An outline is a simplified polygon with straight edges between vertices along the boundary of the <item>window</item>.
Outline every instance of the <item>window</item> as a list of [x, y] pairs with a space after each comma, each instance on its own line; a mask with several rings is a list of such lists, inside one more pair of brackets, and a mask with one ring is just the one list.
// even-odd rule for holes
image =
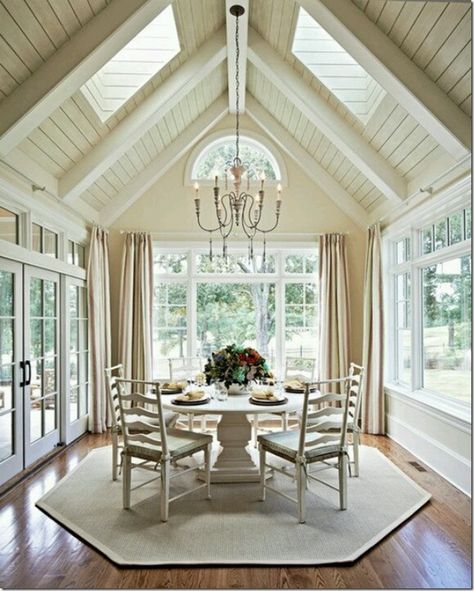
[[81, 87], [81, 91], [102, 122], [106, 121], [128, 100], [180, 52], [180, 45], [172, 7], [168, 6], [113, 57]]
[[0, 206], [0, 239], [17, 244], [18, 244], [18, 215]]
[[392, 241], [391, 294], [392, 305], [390, 309], [390, 363], [391, 379], [411, 391], [423, 390], [435, 399], [441, 397], [461, 406], [470, 404], [471, 356], [471, 329], [472, 307], [471, 299], [470, 208], [463, 208], [441, 218], [435, 218], [432, 223], [414, 229], [411, 234]]
[[69, 286], [68, 294], [69, 298], [69, 403], [69, 417], [71, 422], [87, 414], [88, 410], [88, 390], [89, 386], [88, 349], [87, 298], [87, 292], [86, 287], [82, 285], [73, 284]]
[[58, 234], [38, 224], [34, 223], [32, 225], [32, 247], [33, 251], [41, 253], [54, 258], [58, 258]]
[[70, 264], [81, 267], [81, 268], [85, 268], [85, 247], [73, 241], [68, 240], [68, 249], [67, 262]]
[[386, 93], [383, 89], [336, 40], [331, 37], [304, 9], [300, 7], [292, 49], [293, 53], [349, 110], [365, 124], [369, 121]]
[[[191, 173], [192, 180], [213, 180], [216, 175], [221, 179], [225, 178], [228, 167], [235, 155], [235, 137], [227, 136], [210, 143], [195, 160]], [[282, 176], [280, 168], [273, 154], [263, 145], [259, 142], [246, 136], [240, 136], [240, 157], [246, 168], [244, 180], [257, 181], [263, 172], [267, 180], [280, 181]], [[229, 172], [228, 177], [232, 177]]]
[[232, 343], [256, 347], [278, 373], [283, 368], [284, 356], [317, 358], [317, 306], [318, 302], [317, 257], [314, 246], [306, 251], [273, 250], [264, 257], [258, 253], [251, 262], [245, 251], [231, 250], [227, 259], [215, 254], [211, 260], [208, 253], [197, 249], [178, 252], [155, 252], [154, 335], [155, 364], [154, 373], [161, 378], [168, 374], [168, 357], [208, 357], [213, 350]]

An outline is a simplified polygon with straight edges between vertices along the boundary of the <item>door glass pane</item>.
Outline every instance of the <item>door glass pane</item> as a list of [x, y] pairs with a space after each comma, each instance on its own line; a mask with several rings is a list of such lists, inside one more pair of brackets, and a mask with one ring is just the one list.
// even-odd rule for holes
[[13, 413], [8, 413], [0, 416], [0, 462], [11, 456], [13, 453]]
[[56, 320], [48, 319], [44, 319], [44, 355], [52, 355], [56, 353]]
[[0, 367], [0, 412], [7, 409], [11, 409], [13, 404], [12, 393], [13, 379], [12, 381], [13, 371], [13, 365], [4, 365]]
[[30, 396], [31, 400], [35, 400], [43, 396], [43, 363], [42, 359], [31, 359], [31, 373]]
[[18, 242], [18, 216], [14, 213], [0, 206], [0, 239], [17, 244]]
[[41, 253], [42, 251], [42, 228], [40, 225], [33, 223], [32, 226], [32, 249], [33, 251]]
[[13, 273], [4, 271], [0, 271], [0, 316], [13, 316]]
[[286, 357], [294, 358], [299, 357], [316, 358], [317, 354], [317, 305], [318, 297], [316, 284], [312, 282], [308, 283], [285, 283], [285, 353]]
[[69, 313], [71, 318], [75, 318], [78, 316], [79, 304], [78, 302], [79, 298], [79, 288], [76, 286], [70, 286], [69, 291]]
[[44, 315], [48, 317], [52, 317], [56, 316], [56, 283], [52, 281], [44, 281]]
[[36, 400], [31, 404], [30, 415], [30, 441], [32, 442], [37, 440], [41, 438], [42, 434], [42, 400]]
[[56, 427], [56, 396], [51, 396], [44, 399], [45, 419], [45, 434], [53, 431]]
[[42, 279], [32, 278], [30, 284], [30, 313], [31, 317], [38, 317], [42, 316]]
[[423, 273], [423, 339], [424, 361], [424, 387], [470, 403], [471, 363], [471, 312], [472, 308], [471, 291], [471, 256], [465, 256], [424, 268]]
[[44, 361], [44, 394], [46, 395], [51, 394], [57, 391], [56, 372], [56, 357], [46, 357]]
[[80, 416], [87, 414], [88, 410], [88, 385], [89, 384], [85, 383], [80, 385]]
[[31, 319], [30, 322], [30, 357], [35, 358], [42, 357], [43, 353], [43, 320], [39, 319]]
[[71, 354], [70, 357], [70, 386], [73, 387], [77, 386], [78, 382], [78, 373], [79, 369], [78, 365], [79, 363], [79, 355], [77, 354]]
[[0, 319], [0, 364], [8, 364], [13, 362], [13, 346], [14, 348], [13, 336], [14, 320], [10, 319]]
[[47, 229], [43, 228], [43, 244], [44, 242], [43, 250], [44, 254], [52, 257], [57, 258], [57, 234]]
[[78, 395], [78, 388], [71, 387], [70, 392], [70, 420], [72, 421], [76, 420], [79, 416]]

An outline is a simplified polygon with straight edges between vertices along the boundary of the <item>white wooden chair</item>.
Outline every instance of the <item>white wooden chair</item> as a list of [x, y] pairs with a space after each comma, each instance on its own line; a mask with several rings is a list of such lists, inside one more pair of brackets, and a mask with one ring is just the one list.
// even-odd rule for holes
[[[119, 406], [115, 384], [117, 378], [124, 378], [124, 373], [123, 364], [119, 364], [104, 369], [107, 392], [107, 398], [111, 422], [112, 450], [112, 479], [117, 481], [118, 473], [122, 464], [121, 456], [119, 459], [119, 451], [123, 449], [121, 420]], [[172, 412], [164, 412], [164, 419], [167, 425], [171, 427], [175, 425], [179, 415]], [[143, 390], [143, 386], [149, 383], [136, 380], [129, 380], [129, 387], [136, 385], [138, 388]]]
[[[354, 469], [350, 471], [351, 475], [358, 477], [360, 465], [359, 454], [360, 436], [361, 430], [359, 425], [359, 421], [361, 406], [364, 375], [364, 368], [354, 363], [350, 363], [349, 380], [349, 392], [350, 390], [347, 429], [349, 436], [348, 443], [352, 448], [352, 460], [350, 460], [349, 467], [353, 465]], [[311, 424], [318, 425], [320, 430], [328, 431], [340, 429], [342, 419], [341, 415], [333, 415], [331, 423], [323, 418], [310, 419]]]
[[[202, 373], [203, 371], [206, 360], [200, 357], [180, 357], [178, 358], [169, 358], [169, 373], [171, 381], [183, 381], [194, 380], [197, 373]], [[188, 429], [193, 431], [194, 417], [194, 413], [186, 413], [188, 421]], [[206, 422], [206, 415], [201, 415], [200, 419], [201, 423], [201, 431], [205, 431], [207, 427]]]
[[[130, 509], [132, 468], [139, 467], [155, 471], [159, 467], [161, 486], [160, 512], [162, 521], [168, 521], [169, 503], [202, 488], [207, 487], [207, 498], [211, 498], [210, 475], [212, 436], [178, 429], [167, 429], [162, 408], [159, 386], [156, 382], [143, 383], [152, 388], [150, 396], [137, 393], [128, 394], [125, 385], [133, 385], [133, 381], [117, 377], [113, 386], [116, 391], [118, 399], [123, 432], [124, 444], [122, 452], [123, 462], [123, 509]], [[170, 498], [170, 480], [204, 467], [207, 482]], [[200, 451], [204, 451], [204, 462], [189, 468], [171, 473], [171, 464], [182, 458], [191, 456]], [[132, 463], [133, 457], [141, 461], [137, 466]]]
[[[286, 357], [285, 362], [284, 381], [295, 379], [299, 379], [303, 382], [312, 382], [314, 379], [316, 360], [315, 358], [293, 357]], [[263, 420], [277, 416], [281, 418], [283, 430], [287, 431], [289, 427], [289, 413], [285, 412], [275, 412], [270, 415], [255, 415], [252, 419], [252, 437], [255, 447], [257, 447], [257, 437], [259, 431], [266, 432], [271, 432], [272, 430], [259, 427], [259, 422]]]
[[[265, 500], [267, 490], [274, 492], [296, 503], [298, 507], [298, 519], [300, 523], [305, 523], [305, 498], [308, 481], [312, 480], [339, 491], [340, 510], [345, 510], [347, 506], [347, 477], [348, 467], [347, 428], [350, 388], [350, 377], [340, 379], [306, 384], [302, 413], [301, 425], [299, 431], [283, 431], [258, 436], [260, 460], [260, 477], [261, 499]], [[292, 479], [296, 479], [297, 487], [297, 499], [266, 484], [266, 471], [268, 467]], [[336, 457], [339, 476], [339, 487], [337, 488], [309, 472], [309, 466], [318, 462], [323, 462], [323, 469], [334, 466], [326, 462]], [[267, 463], [266, 453], [275, 455], [295, 465], [294, 475], [288, 470]], [[322, 386], [335, 382], [339, 384], [345, 393], [324, 395], [312, 389], [319, 390]], [[331, 423], [335, 415], [342, 417], [339, 428], [329, 433], [322, 431], [320, 427], [325, 427], [325, 420]], [[340, 402], [340, 408], [326, 406], [328, 402]], [[312, 423], [314, 418], [322, 421], [317, 424]], [[326, 405], [316, 410], [313, 408]]]

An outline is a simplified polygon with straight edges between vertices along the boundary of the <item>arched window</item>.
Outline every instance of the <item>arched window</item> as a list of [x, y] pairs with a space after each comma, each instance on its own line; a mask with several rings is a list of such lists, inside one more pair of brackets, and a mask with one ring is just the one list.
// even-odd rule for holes
[[[235, 136], [226, 135], [208, 143], [200, 152], [194, 161], [191, 172], [191, 180], [213, 180], [216, 173], [221, 179], [225, 175], [225, 171], [235, 155]], [[259, 179], [259, 175], [264, 172], [267, 180], [274, 181], [282, 181], [281, 169], [272, 153], [260, 142], [243, 134], [240, 138], [240, 157], [246, 169], [250, 181]]]

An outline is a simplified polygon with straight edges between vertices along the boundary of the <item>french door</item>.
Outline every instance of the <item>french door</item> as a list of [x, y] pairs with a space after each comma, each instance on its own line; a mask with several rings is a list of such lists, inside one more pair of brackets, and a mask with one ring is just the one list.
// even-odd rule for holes
[[24, 378], [22, 383], [24, 390], [24, 445], [25, 467], [53, 449], [60, 442], [59, 419], [59, 312], [60, 274], [24, 265]]
[[87, 430], [89, 382], [88, 375], [87, 291], [83, 280], [6, 259], [0, 257], [0, 485], [49, 452], [61, 442], [69, 443]]

